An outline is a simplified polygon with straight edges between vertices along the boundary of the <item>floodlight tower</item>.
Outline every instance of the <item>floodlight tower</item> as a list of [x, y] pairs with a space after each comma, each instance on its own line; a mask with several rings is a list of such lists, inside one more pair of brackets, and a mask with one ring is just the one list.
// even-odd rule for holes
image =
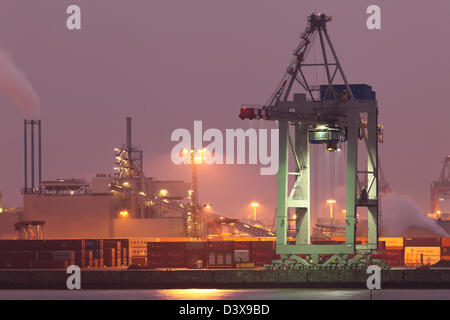
[[[311, 14], [308, 18], [307, 28], [301, 35], [301, 42], [294, 51], [294, 56], [282, 80], [266, 104], [261, 106], [243, 105], [239, 115], [241, 119], [257, 119], [277, 121], [279, 128], [279, 165], [277, 185], [277, 196], [276, 253], [282, 255], [282, 259], [274, 261], [273, 268], [342, 267], [357, 267], [371, 262], [370, 251], [377, 251], [378, 241], [378, 142], [381, 138], [378, 123], [378, 108], [374, 93], [368, 85], [349, 85], [327, 31], [327, 24], [332, 18], [324, 14]], [[342, 143], [347, 143], [346, 188], [346, 220], [345, 243], [333, 245], [312, 245], [310, 239], [310, 144], [324, 144], [327, 151], [338, 151]], [[356, 215], [357, 207], [368, 207], [368, 243], [356, 246]], [[308, 79], [306, 68], [324, 68], [327, 80], [327, 85], [314, 86]], [[323, 62], [305, 63], [305, 59], [318, 33]], [[358, 170], [358, 143], [359, 139], [364, 140], [368, 162], [367, 167], [362, 170]], [[296, 224], [295, 235], [295, 243], [288, 243], [287, 236], [291, 207], [294, 211]], [[294, 93], [292, 102], [288, 100], [293, 84], [298, 84], [307, 92], [302, 94]], [[295, 167], [294, 173], [289, 171], [289, 153], [292, 153]], [[288, 176], [295, 176], [293, 187], [289, 186]], [[338, 74], [344, 84], [334, 84]], [[333, 255], [325, 262], [322, 255]], [[308, 255], [308, 259], [300, 258], [299, 254]], [[290, 130], [293, 126], [294, 138], [291, 137]], [[350, 259], [349, 254], [357, 254]]]

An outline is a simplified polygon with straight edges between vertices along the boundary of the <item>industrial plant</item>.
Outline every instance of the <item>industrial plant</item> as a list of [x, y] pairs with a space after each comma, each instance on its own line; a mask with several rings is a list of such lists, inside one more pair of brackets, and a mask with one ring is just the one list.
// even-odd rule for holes
[[[369, 84], [349, 82], [328, 31], [332, 16], [315, 13], [308, 16], [307, 25], [293, 53], [293, 58], [275, 91], [264, 105], [242, 104], [238, 117], [243, 120], [274, 121], [279, 129], [279, 167], [277, 175], [276, 212], [272, 226], [257, 220], [256, 213], [259, 204], [256, 200], [250, 204], [254, 219], [244, 220], [210, 210], [210, 205], [199, 201], [198, 167], [208, 149], [182, 149], [182, 155], [190, 165], [192, 180], [160, 180], [145, 175], [143, 166], [144, 150], [134, 143], [132, 118], [127, 116], [124, 128], [125, 143], [117, 145], [111, 152], [115, 166], [93, 176], [89, 182], [82, 178], [66, 177], [49, 180], [43, 177], [42, 127], [46, 124], [38, 119], [24, 119], [24, 163], [23, 208], [4, 208], [0, 194], [0, 268], [11, 269], [65, 268], [74, 264], [84, 269], [117, 268], [125, 270], [225, 269], [275, 272], [289, 270], [310, 272], [323, 271], [328, 282], [340, 281], [338, 270], [363, 270], [370, 265], [377, 265], [384, 270], [429, 269], [437, 266], [448, 267], [450, 262], [450, 212], [444, 212], [440, 205], [450, 198], [450, 156], [446, 157], [437, 180], [430, 183], [430, 210], [428, 214], [416, 213], [417, 223], [406, 230], [392, 231], [387, 211], [399, 213], [403, 199], [393, 196], [393, 190], [383, 175], [378, 146], [384, 142], [384, 125], [378, 120], [382, 107], [378, 105], [376, 89]], [[345, 167], [338, 169], [345, 173], [345, 209], [337, 212], [334, 191], [334, 162], [329, 183], [332, 191], [325, 210], [319, 214], [313, 211], [314, 188], [316, 151], [321, 154], [344, 154]], [[317, 47], [318, 61], [306, 61], [313, 44]], [[327, 75], [325, 84], [313, 76], [316, 69]], [[267, 278], [248, 278], [257, 283]], [[416, 208], [411, 206], [408, 214], [414, 215]]]

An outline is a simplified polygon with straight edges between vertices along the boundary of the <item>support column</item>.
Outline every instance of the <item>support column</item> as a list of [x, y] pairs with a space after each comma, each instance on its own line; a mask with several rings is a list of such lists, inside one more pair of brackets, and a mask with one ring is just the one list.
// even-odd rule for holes
[[299, 189], [295, 199], [303, 201], [301, 207], [296, 207], [297, 227], [296, 244], [310, 244], [310, 161], [308, 137], [308, 127], [299, 123], [297, 123], [295, 127], [295, 150], [301, 167], [297, 169], [299, 175], [297, 176]]
[[289, 125], [288, 121], [279, 121], [279, 165], [277, 183], [277, 224], [276, 231], [277, 245], [286, 245], [287, 243], [287, 196], [288, 172], [288, 143]]
[[348, 109], [348, 129], [347, 152], [347, 161], [346, 184], [347, 184], [346, 191], [346, 231], [345, 233], [347, 246], [355, 246], [356, 216], [356, 184], [358, 145], [358, 134], [359, 112], [355, 106], [350, 105]]
[[[368, 242], [371, 249], [377, 249], [378, 245], [378, 151], [377, 142], [378, 138], [377, 134], [378, 118], [377, 111], [368, 114], [367, 124], [368, 136], [367, 146], [368, 158], [368, 176], [369, 190], [368, 194], [369, 200], [377, 200], [376, 205], [368, 207]], [[374, 163], [372, 164], [371, 158]]]

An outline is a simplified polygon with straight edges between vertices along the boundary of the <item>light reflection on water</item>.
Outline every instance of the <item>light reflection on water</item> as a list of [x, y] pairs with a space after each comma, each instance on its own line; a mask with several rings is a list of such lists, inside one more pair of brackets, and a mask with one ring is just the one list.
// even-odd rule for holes
[[[166, 290], [0, 290], [0, 300], [18, 300], [22, 299], [41, 300], [150, 300], [365, 300], [370, 299], [370, 292], [366, 289], [243, 289], [239, 290], [223, 289], [170, 289]], [[434, 290], [428, 289], [417, 290], [399, 289], [383, 289], [374, 291], [372, 298], [376, 300], [414, 299], [425, 300], [450, 300], [450, 290], [446, 289], [438, 289]]]

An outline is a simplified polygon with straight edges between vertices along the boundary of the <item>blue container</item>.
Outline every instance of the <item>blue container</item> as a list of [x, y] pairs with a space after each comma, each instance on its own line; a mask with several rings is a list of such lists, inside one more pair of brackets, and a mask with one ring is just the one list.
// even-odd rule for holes
[[[373, 91], [371, 86], [364, 84], [349, 84], [350, 88], [354, 97], [358, 100], [369, 101], [376, 101], [376, 92]], [[332, 100], [335, 98], [331, 92], [327, 92], [328, 85], [320, 85], [320, 96], [322, 101], [328, 100]], [[333, 85], [334, 90], [338, 95], [342, 95], [342, 91], [346, 90], [346, 87], [343, 83], [339, 85]]]

